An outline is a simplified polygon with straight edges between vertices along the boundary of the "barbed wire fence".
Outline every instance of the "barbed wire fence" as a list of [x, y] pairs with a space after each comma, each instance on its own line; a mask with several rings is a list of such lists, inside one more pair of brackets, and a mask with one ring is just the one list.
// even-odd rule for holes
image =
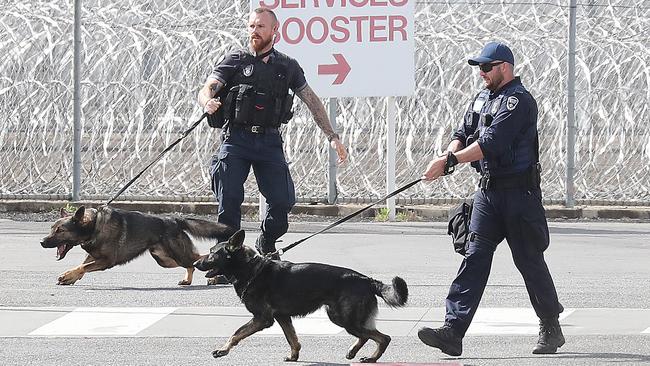
[[[178, 136], [203, 113], [196, 102], [196, 94], [212, 67], [229, 49], [246, 47], [245, 20], [249, 10], [247, 1], [232, 2], [161, 0], [83, 1], [81, 29], [82, 57], [80, 98], [81, 102], [81, 199], [107, 199]], [[398, 187], [420, 176], [432, 156], [443, 150], [481, 82], [475, 69], [466, 65], [467, 56], [476, 54], [487, 40], [501, 40], [513, 46], [517, 73], [538, 101], [544, 201], [563, 204], [566, 187], [567, 56], [568, 1], [420, 1], [416, 2], [415, 50], [416, 90], [412, 97], [396, 97], [396, 174]], [[650, 130], [644, 126], [650, 115], [650, 7], [647, 0], [581, 0], [577, 5], [576, 140], [575, 203], [643, 205], [650, 203]], [[73, 128], [73, 3], [60, 1], [3, 1], [0, 10], [0, 143], [0, 199], [71, 199]], [[350, 161], [337, 172], [338, 202], [369, 202], [386, 192], [386, 122], [384, 98], [338, 98], [337, 102], [338, 130], [350, 153]], [[212, 201], [208, 164], [218, 147], [218, 131], [203, 124], [126, 191], [122, 199]], [[327, 202], [328, 143], [301, 102], [296, 102], [295, 118], [282, 129], [286, 150], [299, 202]], [[464, 165], [456, 174], [429, 184], [420, 184], [397, 196], [397, 204], [448, 203], [471, 196], [479, 177]], [[249, 202], [258, 199], [252, 173], [246, 187]]]

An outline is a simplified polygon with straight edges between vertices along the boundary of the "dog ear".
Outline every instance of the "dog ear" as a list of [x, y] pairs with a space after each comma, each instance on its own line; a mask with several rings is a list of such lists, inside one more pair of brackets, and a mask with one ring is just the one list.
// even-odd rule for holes
[[245, 236], [245, 231], [243, 230], [238, 230], [237, 232], [230, 237], [226, 246], [226, 249], [231, 252], [233, 252], [241, 248], [243, 244]]
[[84, 206], [80, 206], [76, 211], [74, 215], [74, 219], [79, 222], [82, 222], [85, 214], [85, 208]]
[[60, 218], [64, 218], [70, 216], [70, 215], [65, 208], [61, 207], [60, 210]]

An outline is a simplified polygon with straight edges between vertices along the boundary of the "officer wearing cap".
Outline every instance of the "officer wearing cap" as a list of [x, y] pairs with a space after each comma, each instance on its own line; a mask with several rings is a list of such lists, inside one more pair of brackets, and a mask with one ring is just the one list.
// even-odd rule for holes
[[433, 329], [424, 327], [417, 333], [422, 342], [452, 356], [459, 356], [462, 352], [462, 340], [478, 307], [489, 276], [494, 252], [498, 244], [505, 239], [509, 245], [515, 265], [522, 275], [533, 307], [540, 320], [540, 330], [538, 342], [533, 351], [534, 355], [555, 353], [565, 342], [558, 319], [563, 309], [558, 300], [557, 293], [543, 254], [549, 243], [549, 232], [542, 203], [537, 123], [538, 111], [536, 101], [513, 73], [514, 57], [507, 45], [497, 42], [490, 42], [485, 45], [479, 56], [467, 60], [470, 65], [479, 67], [485, 87], [471, 102], [460, 128], [454, 132], [446, 153], [432, 160], [424, 173], [424, 180], [434, 180], [453, 171], [455, 164], [471, 163], [481, 175], [479, 187], [474, 196], [466, 254], [447, 296], [445, 323], [441, 328]]
[[347, 159], [347, 151], [333, 130], [323, 104], [307, 83], [302, 69], [296, 60], [274, 49], [275, 34], [279, 25], [276, 15], [268, 8], [258, 8], [251, 12], [248, 21], [249, 49], [229, 53], [215, 66], [198, 95], [198, 102], [209, 114], [208, 121], [212, 127], [222, 128], [220, 149], [213, 158], [211, 167], [212, 189], [219, 203], [218, 221], [239, 230], [241, 219], [241, 207], [244, 197], [244, 184], [252, 167], [261, 193], [266, 199], [268, 205], [266, 214], [261, 224], [261, 233], [255, 246], [263, 254], [274, 252], [276, 240], [288, 231], [288, 214], [295, 202], [294, 186], [284, 154], [279, 127], [292, 117], [293, 92], [306, 104], [317, 124], [326, 136], [337, 153], [339, 164]]

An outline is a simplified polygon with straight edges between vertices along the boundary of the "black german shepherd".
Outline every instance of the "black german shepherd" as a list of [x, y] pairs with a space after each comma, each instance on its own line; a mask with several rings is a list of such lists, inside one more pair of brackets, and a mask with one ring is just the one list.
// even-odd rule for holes
[[277, 319], [291, 348], [291, 353], [284, 361], [297, 361], [301, 347], [291, 320], [295, 316], [305, 316], [324, 306], [331, 321], [359, 339], [348, 350], [346, 358], [353, 359], [362, 346], [370, 339], [377, 343], [377, 348], [372, 356], [360, 358], [360, 362], [375, 362], [384, 352], [391, 341], [390, 337], [376, 330], [374, 321], [377, 311], [377, 296], [381, 297], [391, 307], [401, 307], [407, 302], [408, 290], [405, 281], [399, 277], [394, 277], [391, 286], [363, 275], [350, 269], [315, 263], [294, 263], [269, 259], [260, 255], [254, 250], [243, 244], [245, 233], [240, 229], [228, 241], [215, 245], [207, 256], [203, 257], [194, 264], [197, 269], [208, 272], [205, 277], [213, 277], [219, 274], [225, 275], [232, 283], [237, 294], [246, 307], [253, 315], [253, 319], [238, 329], [225, 344], [222, 348], [211, 352], [215, 358], [227, 355], [231, 348], [247, 337], [261, 330], [270, 327]]
[[182, 285], [191, 285], [194, 270], [193, 262], [201, 257], [187, 233], [199, 238], [227, 238], [235, 231], [226, 225], [198, 219], [174, 217], [160, 217], [139, 212], [123, 210], [104, 206], [98, 209], [80, 207], [70, 216], [62, 207], [61, 216], [52, 226], [50, 234], [41, 240], [41, 245], [45, 248], [57, 248], [57, 260], [63, 259], [69, 250], [78, 244], [89, 254], [82, 264], [63, 273], [58, 278], [58, 285], [70, 285], [81, 279], [86, 272], [103, 270], [129, 262], [148, 250], [160, 266], [167, 268], [184, 267], [187, 272], [185, 278], [177, 284]]

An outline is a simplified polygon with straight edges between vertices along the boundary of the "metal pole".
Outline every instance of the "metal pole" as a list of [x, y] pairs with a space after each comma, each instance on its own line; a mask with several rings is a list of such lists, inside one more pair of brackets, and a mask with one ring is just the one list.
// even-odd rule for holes
[[[387, 132], [386, 135], [387, 136], [386, 143], [386, 192], [389, 193], [395, 191], [396, 187], [395, 176], [396, 164], [395, 154], [396, 156], [395, 117], [395, 109], [394, 107], [395, 101], [394, 97], [386, 97]], [[395, 198], [391, 197], [386, 200], [386, 203], [388, 211], [388, 221], [395, 221], [396, 215]]]
[[567, 85], [567, 93], [568, 97], [567, 106], [567, 146], [566, 183], [566, 207], [573, 208], [575, 204], [575, 188], [574, 184], [575, 164], [575, 140], [576, 136], [575, 111], [575, 82], [576, 76], [575, 65], [576, 43], [576, 0], [570, 0], [570, 4], [569, 31]]
[[73, 54], [73, 123], [74, 127], [73, 136], [73, 152], [72, 201], [80, 201], [81, 172], [81, 130], [80, 87], [80, 71], [81, 64], [80, 60], [81, 46], [81, 35], [80, 31], [81, 13], [81, 0], [74, 0], [74, 7]]
[[[337, 158], [336, 151], [330, 147], [328, 150], [329, 152], [328, 175], [328, 203], [333, 204], [337, 201], [337, 188], [336, 184], [337, 166]], [[330, 98], [329, 103], [329, 115], [330, 123], [334, 132], [338, 131], [337, 130], [336, 122], [337, 102], [337, 98]]]

